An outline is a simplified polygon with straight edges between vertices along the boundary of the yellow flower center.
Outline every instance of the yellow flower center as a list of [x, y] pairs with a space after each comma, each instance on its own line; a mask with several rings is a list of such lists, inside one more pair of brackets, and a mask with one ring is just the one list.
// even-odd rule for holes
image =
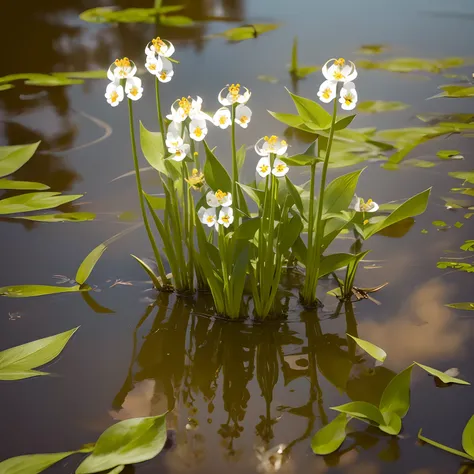
[[373, 205], [373, 201], [372, 199], [368, 199], [366, 203], [362, 200], [361, 199], [360, 207], [363, 212], [369, 212]]
[[153, 38], [152, 43], [155, 49], [155, 51], [159, 53], [160, 52], [162, 47], [165, 46], [166, 46], [163, 40], [162, 41], [160, 37], [158, 37], [154, 39]]
[[188, 183], [189, 184], [190, 184], [192, 188], [196, 190], [200, 189], [204, 183], [204, 177], [203, 173], [200, 173], [195, 167], [192, 171], [192, 176], [188, 178], [185, 178]]
[[240, 91], [240, 84], [232, 84], [228, 89], [234, 101], [235, 100], [236, 100], [239, 95]]
[[342, 67], [345, 65], [345, 60], [344, 58], [340, 58], [338, 59], [333, 63], [337, 66]]
[[206, 217], [206, 219], [208, 223], [210, 223], [214, 222], [214, 217], [210, 215]]
[[188, 115], [191, 109], [191, 104], [187, 98], [183, 97], [182, 98], [179, 102], [180, 109], [181, 108], [182, 108], [185, 114]]
[[198, 138], [202, 136], [203, 133], [201, 128], [200, 127], [196, 127], [194, 131], [194, 135]]
[[329, 87], [327, 88], [323, 91], [322, 95], [324, 99], [329, 99], [331, 97], [332, 91]]
[[125, 57], [121, 59], [116, 59], [115, 62], [114, 61], [116, 67], [125, 68], [131, 67], [131, 65], [130, 60], [126, 57]]
[[245, 124], [246, 123], [250, 120], [249, 119], [247, 116], [243, 115], [240, 119], [241, 123]]
[[230, 216], [226, 214], [227, 215], [222, 216], [221, 219], [223, 222], [228, 223], [229, 223], [230, 217]]
[[162, 80], [166, 80], [167, 76], [168, 78], [167, 72], [163, 71], [160, 75], [160, 77]]
[[215, 194], [215, 198], [216, 197], [218, 201], [222, 201], [227, 195], [229, 193], [225, 192], [224, 192], [219, 189]]
[[339, 71], [335, 71], [333, 75], [334, 79], [338, 80], [342, 80], [346, 77]]
[[180, 157], [182, 153], [181, 152], [180, 150], [177, 150], [175, 153], [176, 156], [179, 157]]
[[156, 69], [156, 64], [153, 63], [148, 66], [149, 70], [155, 71]]
[[[196, 150], [194, 153], [195, 158], [196, 156], [197, 158], [199, 154]], [[193, 174], [194, 174], [195, 170], [197, 174], [197, 169], [193, 169]]]
[[[349, 106], [350, 105], [352, 104], [353, 100], [353, 95], [349, 93], [348, 94], [344, 96], [345, 105]], [[371, 200], [368, 201], [372, 202]]]
[[113, 91], [110, 96], [110, 99], [112, 103], [115, 103], [118, 99], [119, 95], [118, 95], [117, 91]]
[[198, 170], [195, 168], [193, 168], [192, 172], [192, 176], [195, 177], [199, 174]]
[[363, 224], [366, 225], [369, 223], [369, 220], [365, 219], [367, 220], [364, 220]]
[[278, 140], [278, 137], [274, 135], [273, 135], [269, 137], [267, 136], [265, 136], [264, 139], [268, 144], [272, 146], [276, 144]]
[[268, 165], [264, 164], [262, 166], [261, 164], [260, 170], [262, 173], [266, 173], [268, 171], [269, 167]]
[[277, 172], [281, 173], [282, 172], [285, 170], [286, 166], [285, 164], [279, 164], [275, 167], [277, 171]]
[[132, 94], [134, 96], [138, 95], [139, 91], [137, 87], [135, 86], [133, 86], [130, 90], [130, 94]]
[[222, 125], [224, 125], [227, 121], [227, 117], [224, 115], [222, 115], [219, 119], [219, 123]]

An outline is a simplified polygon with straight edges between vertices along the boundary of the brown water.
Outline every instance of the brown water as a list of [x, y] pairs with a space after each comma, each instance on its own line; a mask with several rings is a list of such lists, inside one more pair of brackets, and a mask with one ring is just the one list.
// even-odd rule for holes
[[[464, 209], [447, 211], [441, 198], [460, 182], [448, 176], [448, 171], [473, 169], [471, 139], [454, 136], [426, 143], [411, 156], [431, 156], [439, 149], [459, 149], [466, 160], [441, 163], [432, 169], [405, 168], [390, 172], [371, 162], [360, 180], [360, 193], [381, 202], [405, 198], [433, 185], [429, 210], [412, 224], [372, 239], [365, 247], [373, 249], [357, 280], [358, 286], [375, 286], [388, 280], [389, 286], [375, 295], [381, 306], [366, 300], [340, 309], [331, 297], [324, 298], [325, 307], [317, 313], [304, 311], [293, 298], [288, 300], [288, 320], [261, 325], [209, 319], [209, 302], [201, 298], [197, 305], [168, 295], [156, 297], [130, 253], [151, 256], [142, 228], [123, 236], [106, 251], [91, 277], [98, 290], [91, 294], [98, 306], [77, 294], [28, 299], [0, 299], [0, 349], [81, 326], [61, 357], [47, 369], [57, 376], [2, 383], [0, 460], [19, 454], [66, 451], [92, 441], [115, 420], [169, 412], [170, 444], [157, 459], [124, 472], [251, 473], [257, 471], [256, 447], [270, 448], [280, 443], [290, 445], [290, 455], [281, 472], [393, 474], [457, 473], [462, 463], [455, 457], [415, 442], [420, 426], [428, 436], [459, 449], [462, 429], [474, 410], [471, 387], [436, 388], [431, 377], [414, 371], [411, 406], [400, 439], [387, 436], [352, 421], [353, 431], [339, 453], [323, 459], [311, 453], [310, 439], [334, 414], [329, 407], [353, 400], [377, 401], [390, 376], [415, 360], [443, 370], [458, 366], [464, 379], [474, 381], [474, 366], [469, 348], [474, 336], [472, 316], [444, 307], [447, 302], [472, 301], [472, 275], [438, 270], [435, 264], [446, 249], [455, 250], [472, 235], [472, 223], [463, 219]], [[472, 55], [474, 4], [468, 0], [446, 2], [427, 0], [336, 2], [251, 0], [218, 2], [191, 0], [185, 13], [201, 22], [189, 29], [167, 28], [159, 33], [174, 42], [181, 62], [163, 100], [168, 107], [177, 96], [201, 94], [207, 111], [217, 108], [217, 93], [226, 83], [238, 81], [252, 90], [253, 119], [248, 131], [239, 131], [238, 141], [252, 145], [261, 135], [284, 132], [284, 127], [267, 115], [266, 109], [292, 112], [292, 105], [282, 86], [292, 87], [287, 70], [293, 35], [299, 35], [301, 63], [320, 64], [330, 56], [358, 58], [354, 53], [361, 44], [388, 43], [393, 56], [443, 57]], [[43, 224], [12, 220], [0, 220], [0, 286], [31, 283], [54, 284], [54, 275], [72, 276], [85, 255], [100, 242], [135, 224], [118, 218], [125, 211], [137, 212], [134, 176], [111, 181], [131, 170], [126, 109], [111, 109], [103, 98], [106, 81], [88, 81], [83, 85], [43, 89], [20, 85], [0, 94], [0, 144], [19, 144], [42, 140], [39, 153], [15, 175], [15, 179], [42, 181], [58, 191], [87, 194], [79, 203], [62, 208], [97, 212], [97, 221], [83, 223]], [[124, 55], [142, 61], [144, 45], [156, 34], [154, 25], [91, 25], [77, 19], [81, 10], [99, 5], [91, 1], [4, 2], [0, 7], [5, 26], [0, 30], [3, 54], [0, 74], [103, 69], [116, 57]], [[413, 106], [402, 112], [358, 116], [354, 126], [386, 128], [418, 126], [417, 112], [473, 112], [470, 100], [424, 100], [437, 92], [436, 86], [453, 81], [438, 75], [422, 81], [413, 76], [361, 70], [358, 82], [360, 100], [401, 100]], [[231, 45], [221, 39], [205, 40], [206, 35], [251, 22], [282, 22], [281, 28], [255, 40]], [[384, 348], [389, 355], [385, 367], [375, 367], [371, 358], [361, 356], [344, 336], [349, 331]], [[136, 113], [148, 128], [156, 129], [152, 78], [144, 75], [145, 98], [137, 104]], [[314, 98], [322, 78], [318, 72], [297, 84], [299, 94]], [[438, 232], [431, 224], [432, 220], [464, 221], [464, 228]], [[51, 473], [72, 473], [79, 460], [72, 458], [51, 469]], [[209, 139], [221, 149], [227, 146], [228, 134], [214, 130]], [[150, 172], [143, 174], [147, 189], [156, 189], [157, 178]], [[243, 179], [252, 179], [254, 162], [250, 151]], [[118, 6], [152, 6], [146, 0], [114, 2]], [[259, 74], [276, 76], [281, 82], [272, 85], [256, 79]], [[84, 146], [103, 136], [110, 126], [113, 135], [90, 146]], [[351, 240], [339, 240], [334, 248], [347, 249]], [[290, 139], [295, 151], [304, 146], [296, 137]], [[331, 284], [324, 281], [320, 287], [322, 297]], [[296, 284], [299, 275], [289, 275], [289, 286]], [[471, 75], [467, 66], [454, 72]]]

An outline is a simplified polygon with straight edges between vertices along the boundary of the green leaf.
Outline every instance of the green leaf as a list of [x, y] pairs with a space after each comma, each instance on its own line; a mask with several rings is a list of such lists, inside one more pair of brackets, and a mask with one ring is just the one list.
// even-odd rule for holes
[[88, 289], [81, 289], [79, 285], [71, 287], [49, 286], [47, 285], [16, 285], [14, 286], [0, 287], [0, 296], [15, 298], [32, 297], [42, 296], [46, 295], [62, 293], [84, 291], [88, 291]]
[[245, 163], [246, 155], [246, 147], [247, 146], [243, 145], [237, 150], [236, 159], [237, 163], [237, 167], [239, 171], [239, 173]]
[[258, 218], [249, 219], [243, 222], [236, 230], [233, 235], [233, 238], [238, 239], [250, 240], [254, 238], [255, 234], [259, 228], [261, 221], [261, 217], [256, 217]]
[[76, 282], [80, 285], [84, 284], [94, 268], [96, 264], [104, 252], [108, 247], [102, 243], [91, 251], [86, 257], [81, 264], [78, 269], [75, 278]]
[[54, 76], [65, 76], [69, 78], [86, 79], [107, 79], [107, 70], [93, 70], [91, 71], [81, 71], [65, 72], [53, 73]]
[[439, 158], [444, 159], [458, 159], [462, 158], [462, 156], [458, 150], [441, 150], [436, 153], [436, 154]]
[[452, 308], [461, 310], [465, 310], [474, 311], [474, 303], [472, 302], [464, 302], [460, 303], [456, 303], [446, 304], [445, 306]]
[[379, 425], [379, 429], [388, 434], [395, 436], [399, 434], [401, 430], [402, 426], [402, 421], [399, 415], [393, 412], [384, 412], [383, 415], [385, 423], [381, 425]]
[[291, 62], [289, 72], [291, 73], [295, 73], [298, 68], [298, 38], [299, 37], [295, 36], [293, 42], [291, 58]]
[[283, 227], [279, 244], [279, 250], [282, 255], [286, 254], [286, 253], [293, 245], [296, 240], [300, 235], [300, 234], [303, 229], [303, 224], [299, 215], [294, 215]]
[[376, 61], [359, 60], [356, 65], [359, 67], [369, 69], [378, 69], [401, 73], [405, 73], [417, 71], [426, 72], [437, 73], [441, 72], [445, 69], [454, 67], [458, 67], [464, 64], [465, 60], [462, 58], [456, 57], [452, 57], [437, 59], [411, 58], [410, 57], [406, 58], [402, 57], [403, 58], [393, 58], [376, 62]]
[[155, 169], [165, 175], [168, 175], [164, 160], [165, 155], [165, 151], [163, 147], [163, 142], [161, 132], [152, 132], [146, 129], [142, 122], [140, 120], [140, 143], [143, 154], [150, 165]]
[[474, 86], [458, 85], [443, 85], [439, 87], [443, 92], [432, 97], [433, 98], [447, 97], [450, 98], [459, 98], [474, 97]]
[[407, 165], [416, 167], [421, 168], [431, 168], [436, 166], [436, 163], [435, 163], [425, 160], [414, 158], [406, 160], [405, 159], [405, 164]]
[[190, 18], [186, 16], [176, 15], [168, 16], [170, 15], [160, 15], [160, 18], [159, 18], [161, 25], [171, 27], [177, 27], [190, 26], [194, 24], [194, 21]]
[[450, 453], [467, 459], [471, 461], [474, 461], [474, 457], [471, 456], [463, 452], [454, 449], [437, 442], [423, 436], [422, 435], [422, 429], [420, 429], [418, 435], [418, 439], [426, 443], [445, 451]]
[[363, 170], [359, 170], [343, 175], [333, 180], [325, 189], [323, 205], [323, 214], [336, 213], [348, 210], [350, 204], [354, 196], [359, 178]]
[[414, 196], [403, 203], [399, 206], [387, 217], [379, 222], [365, 226], [363, 235], [364, 239], [367, 239], [376, 233], [407, 218], [416, 216], [423, 213], [426, 210], [431, 190], [430, 188]]
[[357, 115], [349, 115], [336, 120], [335, 127], [334, 126], [335, 131], [339, 131], [344, 129], [348, 127], [352, 122], [356, 116]]
[[248, 265], [249, 265], [249, 244], [247, 243], [242, 250], [238, 255], [234, 264], [234, 267], [230, 278], [232, 283], [232, 291], [233, 303], [237, 308], [241, 305]]
[[409, 409], [410, 405], [410, 391], [411, 373], [414, 365], [412, 364], [394, 377], [389, 383], [383, 392], [379, 407], [381, 412], [396, 413], [401, 419], [405, 416]]
[[3, 91], [11, 89], [15, 87], [13, 84], [1, 84], [0, 87], [0, 91]]
[[306, 77], [311, 74], [312, 74], [320, 69], [319, 66], [300, 66], [302, 67], [298, 67], [294, 73], [296, 77], [302, 79]]
[[343, 443], [346, 437], [346, 427], [349, 420], [345, 414], [341, 413], [332, 421], [317, 432], [312, 439], [311, 446], [314, 453], [320, 455], [327, 455], [337, 450]]
[[116, 423], [103, 432], [95, 444], [93, 452], [77, 467], [76, 474], [90, 474], [99, 472], [119, 466], [133, 464], [146, 461], [153, 458], [160, 453], [164, 446], [167, 438], [165, 415], [130, 419]]
[[213, 153], [208, 146], [206, 141], [204, 140], [204, 144], [206, 156], [206, 161], [204, 167], [204, 173], [207, 183], [214, 192], [220, 189], [226, 192], [230, 192], [232, 188], [232, 183], [231, 179], [226, 170]]
[[469, 455], [474, 458], [474, 414], [468, 422], [465, 427], [463, 431], [462, 438], [462, 445], [465, 452]]
[[40, 222], [54, 223], [57, 222], [81, 222], [94, 220], [96, 218], [96, 214], [87, 212], [70, 212], [72, 213], [50, 214], [39, 215], [21, 216], [15, 216], [14, 219], [19, 219]]
[[306, 123], [310, 122], [316, 129], [325, 130], [329, 128], [331, 123], [332, 117], [321, 105], [314, 101], [294, 94], [288, 91], [297, 109], [298, 113], [302, 120]]
[[378, 100], [374, 101], [364, 101], [357, 104], [357, 110], [362, 113], [376, 113], [392, 111], [397, 111], [406, 109], [410, 107], [410, 105], [402, 102], [392, 101], [387, 101]]
[[240, 41], [257, 38], [261, 34], [277, 29], [281, 25], [275, 24], [251, 24], [229, 29], [221, 33], [216, 34], [208, 36], [208, 38], [214, 38], [223, 37], [230, 41]]
[[354, 255], [345, 253], [337, 253], [322, 257], [319, 272], [319, 278], [331, 273], [341, 268], [345, 267], [354, 259]]
[[[51, 361], [59, 355], [69, 340], [79, 327], [77, 327], [68, 331], [52, 336], [37, 340], [18, 346], [0, 352], [0, 379], [15, 380], [26, 378], [22, 372], [26, 371], [30, 371]], [[18, 377], [12, 378], [12, 372], [18, 372]], [[28, 376], [41, 375], [45, 375], [44, 373], [38, 372], [33, 375]], [[2, 376], [5, 372], [5, 378]]]
[[281, 157], [280, 159], [290, 166], [306, 166], [319, 163], [323, 161], [321, 158], [313, 156], [302, 154], [298, 154], [293, 156], [285, 157]]
[[385, 360], [387, 355], [385, 351], [379, 347], [374, 344], [351, 335], [352, 334], [347, 334], [347, 336], [351, 337], [361, 348], [374, 358], [379, 361], [383, 363]]
[[438, 221], [433, 221], [432, 224], [433, 226], [438, 227], [446, 227], [447, 225], [444, 221], [436, 220]]
[[51, 189], [47, 185], [40, 183], [36, 182], [20, 181], [15, 181], [7, 179], [0, 179], [0, 189], [11, 190], [44, 190]]
[[62, 195], [58, 192], [38, 192], [36, 193], [27, 193], [12, 197], [0, 200], [0, 215], [5, 215], [22, 212], [28, 212], [46, 209], [54, 208], [78, 199], [82, 197], [82, 195]]
[[298, 115], [287, 113], [280, 113], [268, 111], [274, 118], [283, 123], [291, 127], [299, 129], [304, 129], [313, 133], [308, 127], [304, 125], [302, 118]]
[[166, 207], [166, 198], [163, 196], [156, 196], [148, 194], [144, 192], [143, 193], [151, 207], [155, 210], [164, 210]]
[[449, 176], [459, 179], [463, 180], [471, 184], [474, 184], [474, 171], [464, 171], [460, 172], [448, 172]]
[[417, 362], [415, 362], [415, 364], [430, 374], [438, 378], [444, 383], [446, 384], [451, 383], [463, 385], [470, 385], [470, 383], [460, 379], [452, 377], [436, 369], [421, 364]]
[[332, 409], [348, 415], [363, 418], [374, 422], [380, 425], [385, 425], [384, 417], [378, 408], [374, 405], [370, 403], [363, 401], [355, 401], [342, 405], [330, 408]]
[[33, 454], [14, 457], [0, 462], [0, 472], [3, 474], [38, 474], [44, 471], [51, 466], [69, 456], [76, 453], [76, 451], [66, 452], [46, 454]]
[[300, 192], [298, 190], [288, 177], [289, 176], [285, 176], [286, 185], [289, 192], [294, 201], [295, 204], [300, 214], [303, 219], [306, 219], [305, 214], [304, 208]]
[[276, 77], [268, 75], [259, 75], [258, 74], [257, 79], [263, 82], [267, 82], [272, 84], [276, 84], [280, 81]]
[[372, 55], [380, 54], [384, 52], [388, 49], [388, 47], [384, 45], [374, 44], [376, 45], [363, 45], [358, 49], [357, 53], [361, 54]]
[[8, 146], [4, 146], [0, 147], [0, 177], [3, 177], [13, 173], [23, 166], [34, 154], [40, 143], [40, 141], [35, 143], [26, 145]]
[[131, 256], [139, 263], [149, 276], [151, 279], [156, 289], [157, 288], [158, 289], [162, 287], [162, 284], [149, 265], [148, 265], [142, 260], [136, 256], [132, 254]]

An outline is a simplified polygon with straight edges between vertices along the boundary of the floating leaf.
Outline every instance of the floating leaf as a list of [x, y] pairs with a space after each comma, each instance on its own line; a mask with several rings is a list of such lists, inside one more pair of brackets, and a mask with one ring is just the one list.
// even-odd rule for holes
[[208, 37], [211, 38], [223, 37], [230, 41], [239, 41], [257, 38], [258, 36], [262, 34], [279, 28], [280, 24], [253, 24], [251, 25], [245, 25], [227, 30], [221, 33], [215, 34]]
[[193, 20], [190, 18], [186, 16], [175, 15], [171, 16], [167, 15], [160, 15], [159, 19], [161, 25], [171, 27], [179, 27], [190, 26], [194, 24]]
[[[0, 352], [0, 380], [17, 380], [39, 375], [47, 375], [46, 373], [33, 371], [31, 370], [35, 368], [41, 366], [51, 361], [59, 355], [73, 334], [77, 331], [78, 327], [68, 331], [52, 336], [37, 340], [18, 346]], [[28, 375], [27, 371], [32, 371], [30, 375]]]
[[0, 177], [3, 177], [13, 173], [23, 166], [34, 154], [40, 143], [39, 141], [35, 143], [26, 145], [6, 146], [0, 147]]
[[337, 450], [343, 443], [346, 437], [346, 428], [348, 421], [347, 414], [341, 413], [327, 425], [320, 429], [314, 436], [311, 442], [311, 446], [314, 453], [320, 455], [327, 455]]
[[0, 91], [3, 91], [11, 89], [15, 87], [13, 84], [1, 84], [0, 87]]
[[14, 286], [0, 287], [0, 296], [15, 298], [31, 297], [35, 297], [53, 294], [82, 291], [88, 291], [85, 289], [81, 289], [79, 285], [77, 285], [70, 287], [65, 287], [42, 285], [16, 285]]
[[463, 310], [474, 311], [474, 303], [472, 302], [462, 302], [460, 303], [456, 303], [446, 304], [445, 306], [455, 309]]
[[444, 159], [463, 159], [463, 157], [458, 150], [441, 150], [436, 153], [436, 154], [439, 158]]
[[463, 227], [464, 224], [458, 221], [459, 222], [457, 222], [453, 225], [457, 228], [459, 228]]
[[15, 181], [7, 179], [0, 179], [0, 189], [7, 190], [46, 190], [50, 187], [41, 183], [36, 182], [20, 181]]
[[414, 158], [406, 160], [405, 159], [405, 164], [421, 168], [431, 168], [436, 166], [436, 163], [435, 163], [425, 160]]
[[103, 432], [95, 444], [93, 452], [77, 467], [76, 474], [90, 474], [99, 472], [119, 466], [133, 464], [146, 461], [153, 458], [160, 453], [165, 444], [167, 437], [165, 415], [130, 419], [116, 423]]
[[83, 195], [62, 195], [58, 192], [39, 192], [35, 193], [27, 193], [12, 197], [0, 200], [0, 215], [7, 215], [22, 212], [28, 212], [46, 209], [54, 208], [81, 198]]
[[415, 362], [415, 364], [430, 374], [438, 378], [444, 383], [448, 384], [449, 383], [464, 385], [470, 385], [470, 383], [460, 379], [452, 377], [445, 373], [438, 370], [421, 364], [417, 362]]
[[102, 243], [95, 248], [88, 254], [79, 267], [76, 274], [75, 278], [76, 282], [80, 285], [84, 284], [94, 268], [96, 264], [104, 252], [108, 247], [103, 243]]
[[382, 414], [378, 408], [374, 405], [370, 403], [363, 401], [356, 401], [354, 402], [350, 402], [346, 404], [334, 407], [331, 407], [331, 409], [347, 414], [347, 415], [365, 419], [382, 425], [385, 423], [384, 418]]
[[409, 409], [410, 405], [410, 391], [411, 373], [414, 365], [410, 365], [410, 366], [395, 376], [389, 383], [383, 392], [379, 407], [381, 412], [396, 413], [401, 419], [405, 416]]
[[460, 271], [464, 271], [470, 273], [474, 273], [474, 266], [470, 264], [466, 263], [458, 262], [444, 261], [441, 261], [437, 262], [437, 268], [442, 269], [452, 268]]
[[410, 105], [405, 103], [393, 101], [386, 101], [379, 100], [375, 101], [364, 101], [357, 104], [357, 110], [362, 113], [375, 113], [393, 111], [397, 111], [406, 109], [410, 107]]
[[447, 225], [444, 221], [436, 220], [437, 221], [433, 221], [432, 224], [433, 225], [436, 227], [446, 227]]
[[455, 57], [451, 57], [440, 59], [406, 58], [394, 58], [376, 62], [376, 61], [361, 60], [357, 62], [357, 66], [366, 69], [378, 69], [401, 73], [406, 73], [415, 71], [437, 73], [441, 72], [445, 69], [462, 66], [465, 62], [464, 58]]
[[54, 76], [64, 76], [73, 79], [103, 79], [107, 78], [107, 70], [93, 70], [91, 71], [79, 71], [65, 72], [53, 73]]
[[36, 454], [17, 456], [0, 462], [0, 472], [3, 474], [38, 474], [49, 468], [51, 466], [69, 456], [76, 453], [76, 451], [66, 452], [46, 454]]
[[459, 98], [474, 97], [474, 86], [458, 85], [443, 85], [439, 87], [443, 92], [436, 95], [430, 98], [439, 98], [443, 97], [452, 98]]
[[385, 351], [379, 347], [374, 344], [351, 335], [352, 334], [346, 334], [350, 337], [365, 351], [374, 358], [379, 361], [383, 363], [385, 360], [387, 355]]
[[459, 172], [448, 172], [449, 176], [459, 179], [463, 180], [471, 184], [474, 184], [474, 171], [463, 171]]
[[56, 222], [81, 222], [94, 220], [96, 218], [96, 214], [88, 212], [70, 212], [72, 213], [48, 214], [43, 215], [21, 216], [15, 216], [14, 219], [20, 219], [39, 222], [55, 223]]

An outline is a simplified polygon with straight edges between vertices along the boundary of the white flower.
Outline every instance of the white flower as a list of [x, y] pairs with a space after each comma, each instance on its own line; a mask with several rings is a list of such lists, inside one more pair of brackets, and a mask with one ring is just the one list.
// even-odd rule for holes
[[177, 99], [171, 106], [171, 114], [167, 115], [166, 117], [174, 122], [183, 122], [188, 116], [192, 119], [205, 120], [212, 120], [208, 115], [201, 111], [202, 104], [202, 100], [198, 95], [195, 101], [193, 98], [190, 103], [189, 98], [182, 97], [181, 99]]
[[121, 79], [125, 79], [133, 77], [137, 73], [137, 68], [133, 61], [131, 61], [126, 57], [120, 59], [116, 59], [109, 68], [107, 72], [107, 76], [110, 81], [117, 81]]
[[288, 165], [281, 160], [277, 158], [274, 162], [272, 172], [273, 175], [277, 177], [282, 177], [286, 175], [288, 173], [289, 169]]
[[325, 103], [328, 103], [332, 101], [336, 96], [336, 94], [337, 82], [333, 81], [325, 80], [321, 85], [319, 90], [317, 94], [321, 101]]
[[146, 69], [152, 74], [156, 76], [158, 75], [158, 72], [162, 70], [163, 66], [163, 62], [161, 58], [161, 57], [156, 58], [155, 56], [147, 56], [145, 64]]
[[[354, 63], [350, 60], [348, 65], [343, 57], [338, 59], [332, 58], [326, 62], [322, 68], [322, 72], [325, 78], [330, 81], [341, 82], [345, 83], [352, 81], [356, 78], [358, 74]], [[328, 68], [328, 66], [332, 61], [332, 63]]]
[[225, 107], [220, 107], [222, 108], [218, 109], [214, 115], [212, 120], [215, 126], [217, 126], [222, 129], [226, 129], [231, 123], [231, 113], [229, 109]]
[[179, 162], [183, 160], [189, 153], [190, 151], [190, 145], [186, 144], [181, 144], [180, 146], [172, 148], [167, 149], [171, 154], [171, 159], [172, 159]]
[[341, 90], [340, 95], [339, 101], [343, 110], [351, 110], [355, 108], [358, 98], [357, 92], [355, 86], [353, 82], [348, 82], [344, 84]]
[[153, 56], [158, 55], [167, 58], [171, 56], [175, 52], [175, 48], [171, 42], [167, 40], [162, 40], [159, 36], [147, 44], [145, 51], [146, 56]]
[[209, 208], [207, 209], [203, 207], [201, 207], [198, 212], [198, 216], [201, 222], [209, 227], [216, 225], [217, 228], [216, 215], [216, 209], [214, 208]]
[[223, 88], [220, 92], [218, 98], [219, 102], [226, 107], [235, 103], [244, 104], [250, 99], [251, 94], [249, 90], [245, 87], [243, 87], [245, 93], [241, 94], [241, 88], [240, 84], [231, 84]]
[[168, 59], [164, 58], [162, 59], [161, 60], [162, 66], [161, 68], [156, 75], [159, 81], [163, 83], [165, 83], [170, 82], [174, 74], [174, 72], [172, 64]]
[[230, 193], [224, 192], [219, 189], [214, 193], [211, 191], [207, 193], [206, 197], [206, 201], [208, 205], [215, 208], [219, 206], [230, 207], [232, 204], [232, 194]]
[[173, 154], [174, 150], [182, 146], [184, 142], [180, 135], [175, 134], [168, 131], [165, 142], [169, 152]]
[[123, 87], [114, 82], [112, 82], [107, 85], [105, 96], [107, 100], [108, 103], [113, 107], [117, 106], [124, 98], [124, 94]]
[[207, 126], [205, 120], [195, 120], [191, 120], [191, 121], [189, 125], [189, 130], [190, 136], [193, 140], [197, 141], [201, 141], [204, 139], [208, 132]]
[[255, 145], [255, 151], [261, 156], [268, 156], [271, 154], [275, 154], [280, 156], [284, 154], [287, 150], [288, 146], [287, 142], [274, 135], [270, 137], [266, 136], [257, 141]]
[[360, 198], [356, 195], [355, 195], [349, 207], [349, 209], [353, 209], [357, 212], [375, 212], [379, 209], [379, 205], [371, 199], [368, 199], [366, 203], [363, 198]]
[[224, 225], [224, 227], [228, 228], [232, 223], [234, 219], [233, 213], [233, 209], [230, 207], [222, 207], [222, 208], [219, 213], [219, 215], [218, 224], [223, 225]]
[[140, 78], [136, 77], [131, 77], [133, 78], [129, 78], [126, 80], [125, 91], [126, 93], [128, 98], [135, 101], [140, 99], [142, 97], [143, 93], [143, 88], [141, 85], [142, 83]]
[[247, 128], [249, 123], [251, 119], [252, 113], [249, 107], [245, 105], [241, 104], [236, 107], [235, 114], [235, 122], [241, 126], [243, 128]]
[[268, 176], [271, 172], [271, 168], [270, 161], [269, 157], [262, 157], [257, 164], [256, 170], [257, 172], [262, 178]]

